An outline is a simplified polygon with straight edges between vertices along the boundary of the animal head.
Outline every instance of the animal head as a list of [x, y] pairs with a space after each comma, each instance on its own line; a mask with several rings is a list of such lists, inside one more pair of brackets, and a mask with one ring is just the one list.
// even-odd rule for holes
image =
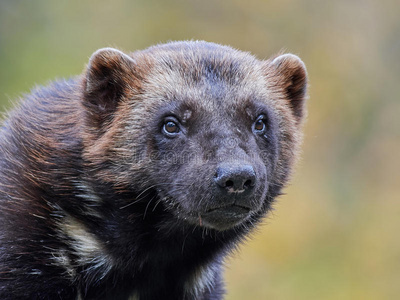
[[192, 224], [220, 230], [225, 230], [248, 222], [267, 211], [273, 198], [277, 196], [288, 180], [301, 143], [301, 125], [304, 118], [307, 81], [306, 67], [296, 55], [284, 54], [262, 61], [249, 54], [228, 47], [206, 42], [175, 42], [128, 54], [112, 48], [101, 49], [95, 52], [90, 59], [85, 75], [82, 105], [85, 111], [85, 121], [84, 156], [96, 179], [114, 186], [116, 190], [132, 189], [138, 192], [155, 189], [161, 205], [178, 219]]

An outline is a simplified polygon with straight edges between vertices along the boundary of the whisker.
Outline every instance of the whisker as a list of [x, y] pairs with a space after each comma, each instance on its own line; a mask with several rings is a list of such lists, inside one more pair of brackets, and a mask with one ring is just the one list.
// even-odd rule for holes
[[150, 204], [155, 198], [157, 196], [153, 196], [147, 204], [144, 212], [143, 219], [144, 221], [147, 211], [147, 210]]
[[[155, 184], [148, 187], [139, 194], [134, 201], [130, 202], [129, 203], [125, 205], [120, 207], [119, 209], [124, 209], [139, 202], [145, 198], [141, 198], [145, 193], [154, 188], [162, 186], [168, 186], [172, 185], [176, 186], [176, 184], [170, 183], [161, 183], [159, 184]], [[179, 183], [179, 187], [182, 189], [175, 189], [170, 191], [170, 192], [184, 190], [189, 187], [188, 185], [180, 184]]]

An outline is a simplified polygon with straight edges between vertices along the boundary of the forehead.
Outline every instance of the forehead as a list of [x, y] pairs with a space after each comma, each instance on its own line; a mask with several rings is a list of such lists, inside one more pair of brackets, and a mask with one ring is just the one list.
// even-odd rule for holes
[[268, 101], [269, 97], [264, 76], [262, 70], [262, 63], [249, 54], [237, 51], [228, 47], [214, 48], [208, 49], [207, 47], [198, 49], [185, 49], [185, 51], [174, 49], [159, 51], [150, 55], [152, 61], [147, 80], [144, 86], [144, 93], [151, 99], [158, 102], [171, 103], [172, 99], [176, 103], [181, 103], [189, 106], [194, 109], [199, 110], [213, 111], [222, 107], [226, 110], [239, 110], [254, 100], [261, 101]]

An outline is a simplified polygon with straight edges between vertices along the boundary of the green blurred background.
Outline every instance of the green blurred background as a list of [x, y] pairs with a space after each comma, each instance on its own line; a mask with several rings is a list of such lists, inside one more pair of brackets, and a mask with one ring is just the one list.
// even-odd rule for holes
[[112, 46], [128, 51], [144, 48], [153, 44], [171, 40], [200, 39], [225, 44], [254, 53], [260, 58], [267, 58], [283, 49], [300, 55], [308, 67], [310, 83], [309, 117], [305, 129], [306, 133], [303, 156], [291, 185], [275, 206], [276, 210], [268, 217], [265, 223], [240, 251], [227, 261], [227, 300], [248, 299], [400, 299], [400, 89], [400, 2], [396, 0], [351, 0], [323, 1], [316, 0], [232, 1], [217, 0], [131, 1], [126, 0], [100, 1], [0, 0], [0, 106], [2, 112], [10, 107], [12, 102], [36, 84], [45, 84], [50, 80], [80, 73], [92, 52], [101, 47]]

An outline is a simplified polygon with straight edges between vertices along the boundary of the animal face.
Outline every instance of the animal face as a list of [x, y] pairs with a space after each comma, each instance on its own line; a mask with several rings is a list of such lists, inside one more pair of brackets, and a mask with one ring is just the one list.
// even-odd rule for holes
[[[198, 94], [186, 95], [175, 95], [168, 101], [168, 105], [155, 112], [148, 135], [153, 169], [151, 182], [156, 185], [160, 196], [165, 205], [178, 217], [195, 224], [222, 230], [239, 224], [261, 209], [269, 187], [269, 180], [277, 161], [278, 150], [276, 117], [268, 106], [251, 97], [230, 92], [216, 96], [208, 91], [217, 87], [212, 85], [227, 85], [223, 78], [218, 78], [217, 82], [213, 81], [198, 82], [194, 88]], [[224, 86], [227, 91], [231, 88]]]
[[[98, 178], [114, 178], [116, 185], [140, 186], [140, 190], [156, 189], [158, 203], [163, 206], [177, 218], [196, 226], [225, 230], [251, 221], [252, 217], [265, 213], [268, 209], [272, 198], [276, 196], [288, 177], [298, 143], [298, 129], [302, 116], [302, 100], [305, 94], [305, 67], [297, 57], [281, 57], [268, 61], [259, 61], [248, 54], [236, 51], [231, 48], [205, 43], [194, 49], [189, 46], [174, 44], [153, 48], [128, 56], [116, 50], [107, 50], [93, 57], [88, 68], [88, 88], [104, 99], [101, 103], [105, 118], [89, 123], [96, 132], [103, 131], [96, 144], [89, 149], [89, 156], [103, 162], [106, 157], [114, 160]], [[91, 152], [97, 151], [104, 159], [94, 158]], [[99, 101], [96, 97], [94, 107], [99, 108]], [[91, 99], [88, 92], [87, 99]], [[139, 173], [141, 177], [134, 177]]]

